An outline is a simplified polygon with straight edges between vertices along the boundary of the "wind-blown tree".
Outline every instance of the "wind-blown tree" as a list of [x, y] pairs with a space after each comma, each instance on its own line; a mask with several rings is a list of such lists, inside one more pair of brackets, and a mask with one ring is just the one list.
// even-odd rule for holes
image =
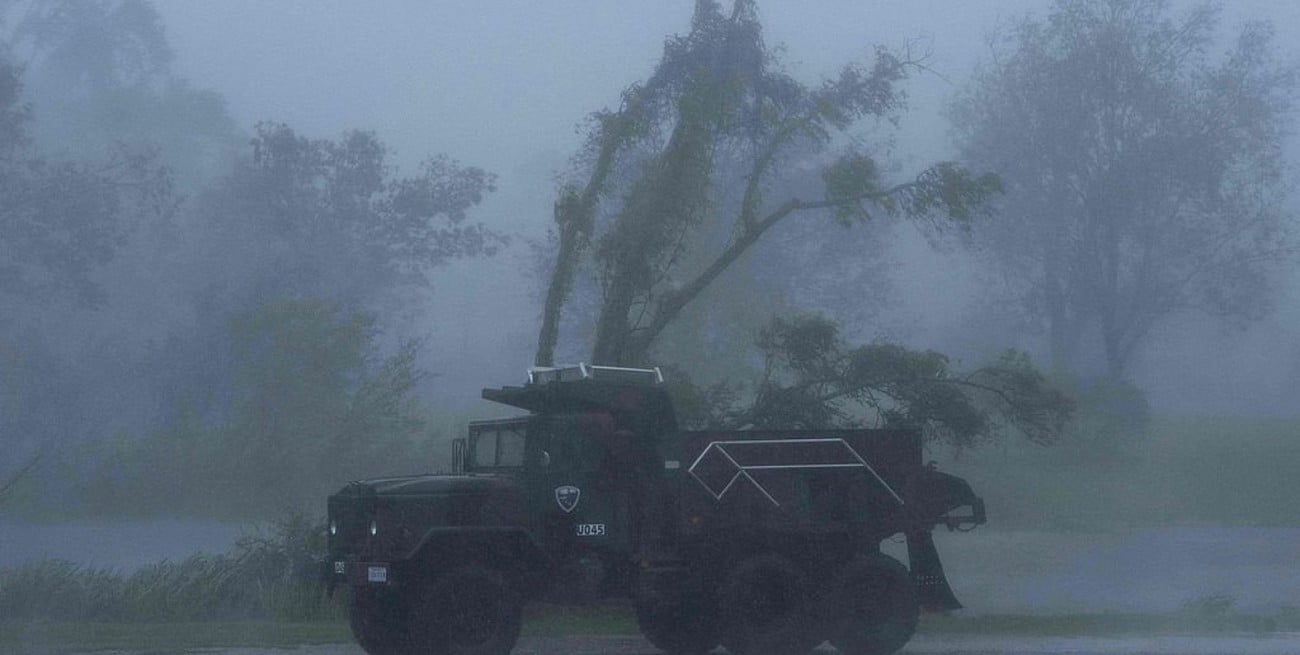
[[[817, 87], [806, 87], [782, 71], [775, 54], [764, 45], [753, 1], [736, 0], [728, 14], [711, 0], [698, 1], [689, 35], [669, 39], [659, 66], [648, 80], [625, 91], [620, 109], [595, 114], [587, 146], [579, 159], [586, 178], [563, 187], [554, 214], [558, 229], [557, 260], [545, 302], [536, 363], [552, 364], [561, 312], [579, 271], [593, 272], [599, 295], [590, 360], [609, 365], [644, 365], [663, 332], [779, 224], [801, 215], [849, 228], [878, 216], [928, 220], [965, 227], [1000, 184], [994, 175], [975, 176], [953, 163], [938, 163], [905, 182], [887, 182], [882, 166], [850, 133], [865, 120], [895, 120], [904, 108], [900, 83], [921, 62], [880, 49], [870, 64], [851, 64]], [[687, 423], [819, 427], [884, 423], [922, 429], [931, 437], [959, 445], [972, 444], [1010, 425], [1038, 443], [1052, 440], [1069, 414], [1071, 401], [1052, 390], [1023, 357], [1013, 356], [976, 371], [959, 373], [942, 355], [884, 343], [854, 349], [843, 342], [834, 323], [821, 318], [774, 323], [757, 344], [769, 366], [753, 389], [753, 406], [740, 411], [740, 385], [726, 383], [684, 394], [683, 417]], [[810, 168], [821, 181], [812, 200], [788, 192], [805, 187]], [[749, 340], [750, 331], [730, 325], [736, 339]], [[838, 143], [850, 144], [838, 157], [826, 154]], [[834, 234], [800, 231], [801, 236], [832, 239]], [[692, 389], [692, 382], [678, 374], [678, 389]], [[803, 352], [821, 365], [804, 366]]]
[[1195, 310], [1244, 323], [1267, 310], [1274, 293], [1270, 272], [1291, 250], [1283, 205], [1289, 186], [1281, 150], [1296, 82], [1295, 70], [1274, 63], [1269, 25], [1247, 24], [1222, 56], [1212, 56], [1218, 14], [1212, 5], [1198, 6], [1182, 17], [1173, 17], [1165, 0], [1059, 0], [1046, 20], [1026, 18], [995, 42], [995, 54], [951, 108], [964, 161], [999, 171], [1008, 192], [998, 200], [1000, 218], [973, 232], [978, 249], [1006, 276], [1027, 316], [1045, 327], [1055, 368], [1075, 374], [1120, 380], [1156, 327]]
[[[955, 164], [939, 163], [906, 182], [890, 183], [869, 151], [851, 147], [830, 163], [825, 153], [863, 120], [895, 120], [903, 109], [903, 95], [898, 85], [920, 61], [879, 49], [873, 62], [847, 64], [837, 76], [811, 88], [785, 74], [775, 53], [764, 44], [753, 0], [736, 0], [727, 14], [712, 0], [698, 1], [689, 34], [669, 39], [654, 75], [624, 92], [620, 109], [595, 113], [585, 150], [578, 159], [586, 179], [563, 186], [554, 209], [558, 238], [556, 262], [545, 300], [536, 363], [552, 363], [563, 309], [580, 270], [593, 270], [601, 295], [590, 358], [601, 364], [641, 364], [663, 331], [777, 224], [799, 214], [824, 213], [846, 224], [886, 215], [919, 218], [942, 213], [954, 222], [965, 223], [979, 204], [999, 187], [995, 176], [974, 176]], [[821, 157], [822, 193], [817, 198], [772, 197], [770, 191], [811, 157]], [[718, 232], [726, 235], [724, 243], [712, 252], [701, 251]]]
[[769, 428], [812, 428], [881, 424], [918, 429], [928, 439], [959, 447], [973, 446], [994, 439], [1004, 427], [1014, 428], [1032, 443], [1049, 444], [1061, 433], [1073, 409], [1073, 401], [1048, 383], [1024, 354], [1010, 351], [991, 364], [966, 371], [958, 370], [946, 355], [933, 351], [915, 351], [883, 340], [856, 347], [844, 341], [834, 323], [816, 314], [774, 319], [759, 335], [758, 344], [765, 366], [750, 406], [726, 411], [718, 422]]

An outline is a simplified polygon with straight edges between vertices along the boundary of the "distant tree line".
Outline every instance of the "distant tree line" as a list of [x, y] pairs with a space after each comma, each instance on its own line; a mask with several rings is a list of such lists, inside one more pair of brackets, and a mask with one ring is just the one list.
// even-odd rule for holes
[[43, 457], [25, 476], [20, 464], [0, 470], [12, 506], [49, 506], [118, 514], [181, 513], [235, 516], [276, 515], [286, 507], [317, 506], [326, 491], [351, 478], [433, 461], [429, 410], [419, 399], [418, 335], [392, 334], [386, 319], [435, 283], [435, 269], [454, 259], [490, 255], [507, 241], [468, 216], [496, 182], [492, 173], [433, 154], [411, 175], [399, 174], [388, 149], [373, 132], [352, 129], [336, 140], [306, 138], [284, 123], [262, 122], [247, 136], [230, 119], [219, 95], [193, 87], [171, 73], [172, 53], [154, 5], [140, 0], [16, 2], [4, 6], [0, 66], [0, 356], [0, 438], [7, 451]]

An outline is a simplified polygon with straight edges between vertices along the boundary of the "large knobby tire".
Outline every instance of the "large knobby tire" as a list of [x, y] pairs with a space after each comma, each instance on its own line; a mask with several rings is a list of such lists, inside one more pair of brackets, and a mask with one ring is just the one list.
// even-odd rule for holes
[[830, 595], [828, 609], [832, 617], [830, 642], [844, 655], [888, 655], [902, 648], [914, 634], [919, 620], [919, 607], [917, 591], [906, 567], [895, 559], [879, 552], [857, 558], [844, 567], [837, 577]]
[[808, 579], [801, 570], [787, 559], [774, 555], [761, 555], [744, 560], [730, 570], [719, 592], [719, 601], [723, 622], [722, 643], [729, 651], [738, 655], [789, 655], [806, 651], [814, 646]]
[[411, 631], [413, 652], [431, 655], [508, 655], [518, 640], [522, 622], [522, 601], [518, 593], [508, 585], [502, 575], [491, 569], [477, 565], [465, 565], [454, 569], [416, 590]]
[[673, 655], [699, 655], [711, 650], [720, 643], [720, 633], [716, 610], [702, 597], [692, 596], [670, 603], [652, 604], [637, 602], [636, 614], [638, 625], [643, 636], [655, 647]]
[[406, 598], [395, 589], [354, 587], [349, 590], [349, 623], [356, 641], [369, 655], [402, 655], [409, 650], [409, 631], [410, 609]]

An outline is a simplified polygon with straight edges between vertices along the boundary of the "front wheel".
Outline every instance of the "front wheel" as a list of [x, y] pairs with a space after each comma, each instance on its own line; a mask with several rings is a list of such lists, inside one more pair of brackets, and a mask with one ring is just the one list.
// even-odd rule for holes
[[522, 622], [522, 602], [518, 593], [510, 587], [498, 572], [478, 565], [465, 565], [441, 576], [418, 591], [415, 606], [417, 615], [412, 626], [412, 641], [415, 651], [432, 655], [508, 655], [518, 640]]
[[636, 608], [636, 618], [642, 635], [655, 647], [673, 655], [700, 655], [713, 649], [719, 642], [719, 632], [715, 611], [703, 597], [692, 595], [667, 604], [651, 604], [639, 601]]
[[839, 574], [830, 595], [828, 608], [833, 618], [831, 642], [844, 655], [889, 655], [901, 649], [913, 636], [919, 620], [919, 608], [917, 592], [906, 567], [897, 560], [880, 552], [854, 559]]
[[408, 651], [410, 609], [406, 598], [393, 589], [353, 587], [349, 591], [349, 625], [357, 642], [368, 655], [402, 655]]

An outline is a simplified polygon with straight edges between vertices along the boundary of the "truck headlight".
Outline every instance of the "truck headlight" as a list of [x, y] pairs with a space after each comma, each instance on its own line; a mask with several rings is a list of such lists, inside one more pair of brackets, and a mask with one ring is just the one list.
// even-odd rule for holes
[[377, 535], [377, 524], [373, 519], [369, 527], [369, 531], [371, 536]]
[[337, 524], [335, 521], [331, 520], [329, 524], [328, 531], [331, 536], [337, 535], [338, 527], [337, 529]]

